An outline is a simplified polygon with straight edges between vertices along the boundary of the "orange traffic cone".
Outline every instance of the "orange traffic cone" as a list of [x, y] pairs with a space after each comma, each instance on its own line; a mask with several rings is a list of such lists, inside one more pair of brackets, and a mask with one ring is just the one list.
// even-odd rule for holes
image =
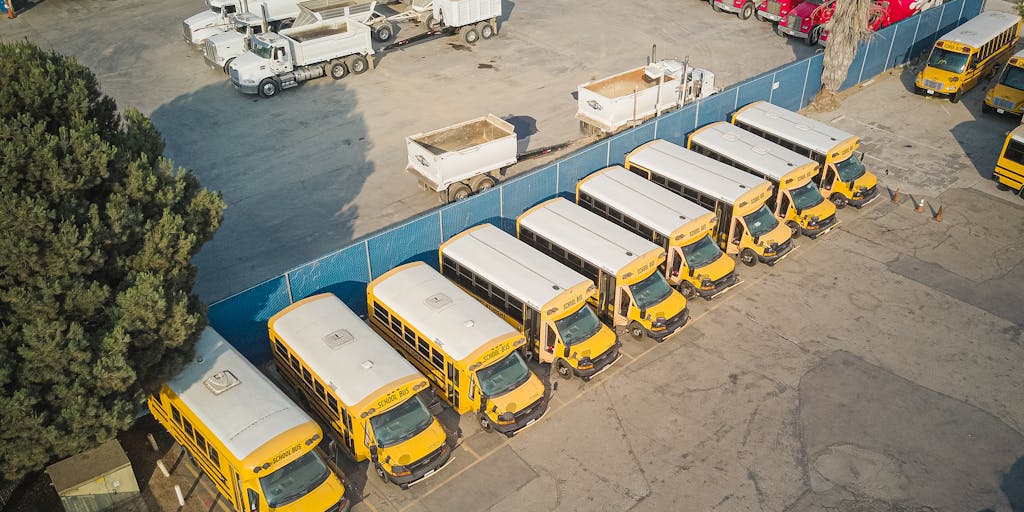
[[933, 218], [933, 220], [941, 222], [943, 213], [943, 208], [941, 205]]

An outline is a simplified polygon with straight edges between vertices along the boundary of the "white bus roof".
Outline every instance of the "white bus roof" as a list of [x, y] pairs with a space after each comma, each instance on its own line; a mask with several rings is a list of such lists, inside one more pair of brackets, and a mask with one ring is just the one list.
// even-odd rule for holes
[[740, 110], [736, 115], [736, 119], [777, 136], [791, 141], [821, 154], [826, 155], [839, 144], [856, 136], [834, 127], [765, 101], [760, 101], [748, 105]]
[[462, 360], [496, 338], [519, 336], [518, 331], [493, 312], [427, 264], [419, 262], [395, 269], [373, 283], [373, 295], [410, 325], [435, 342], [454, 360]]
[[272, 328], [294, 353], [300, 357], [313, 373], [347, 405], [355, 405], [369, 397], [391, 391], [384, 387], [401, 379], [424, 378], [413, 366], [334, 295], [323, 294], [309, 298], [271, 320]]
[[579, 186], [579, 190], [591, 195], [633, 219], [653, 229], [663, 236], [670, 236], [686, 224], [710, 213], [707, 209], [621, 167], [616, 165], [585, 179]]
[[719, 200], [732, 204], [744, 194], [767, 182], [762, 178], [755, 176], [708, 157], [662, 139], [657, 139], [640, 147], [629, 154], [630, 162], [677, 182], [698, 190]]
[[1024, 143], [1024, 124], [1022, 124], [1011, 131], [1011, 135], [1012, 139], [1020, 142]]
[[818, 165], [813, 160], [770, 142], [752, 133], [726, 122], [718, 122], [701, 129], [691, 135], [691, 140], [715, 152], [756, 170], [778, 181], [791, 172], [805, 165]]
[[942, 36], [938, 40], [962, 44], [975, 48], [977, 48], [985, 44], [995, 36], [1020, 22], [1021, 18], [1019, 16], [1001, 12], [991, 11], [986, 11]]
[[519, 217], [520, 224], [582, 258], [609, 273], [616, 274], [622, 269], [647, 253], [660, 249], [657, 245], [634, 234], [563, 198], [557, 198], [535, 207]]
[[211, 327], [206, 327], [196, 344], [194, 357], [167, 385], [237, 460], [244, 459], [275, 437], [295, 427], [313, 420]]
[[443, 254], [456, 260], [461, 264], [540, 312], [554, 299], [572, 287], [591, 282], [586, 277], [493, 225], [485, 224], [462, 234], [443, 245], [441, 250]]

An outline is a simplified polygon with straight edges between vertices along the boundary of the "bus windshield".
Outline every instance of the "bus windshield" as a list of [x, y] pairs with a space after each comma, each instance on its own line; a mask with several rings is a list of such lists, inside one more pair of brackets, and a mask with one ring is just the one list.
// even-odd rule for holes
[[565, 345], [570, 346], [577, 344], [590, 338], [600, 330], [602, 324], [592, 309], [585, 305], [578, 310], [554, 322], [557, 330]]
[[778, 225], [778, 220], [766, 206], [762, 205], [759, 209], [743, 217], [743, 219], [751, 236], [758, 237], [766, 234], [775, 229]]
[[928, 66], [954, 73], [963, 73], [969, 58], [969, 54], [960, 53], [940, 48], [934, 48], [931, 54], [929, 61]]
[[703, 238], [692, 244], [683, 247], [682, 252], [688, 266], [694, 269], [702, 267], [707, 265], [718, 259], [722, 252], [709, 235], [705, 235]]
[[866, 170], [862, 162], [851, 154], [849, 158], [840, 162], [836, 162], [835, 165], [837, 171], [840, 179], [844, 182], [851, 183], [865, 174]]
[[482, 394], [488, 397], [497, 397], [519, 387], [529, 379], [530, 372], [525, 363], [517, 351], [513, 351], [499, 361], [476, 372]]
[[328, 478], [330, 471], [315, 451], [311, 451], [301, 457], [266, 476], [259, 478], [261, 488], [270, 508], [279, 507], [295, 501], [317, 488]]
[[370, 419], [370, 423], [379, 447], [386, 447], [397, 444], [412, 438], [424, 430], [432, 424], [433, 418], [418, 396], [414, 397], [391, 409], [375, 416]]
[[999, 83], [1018, 90], [1024, 90], [1024, 68], [1007, 65], [1002, 77], [999, 82]]
[[670, 295], [672, 290], [660, 272], [653, 272], [650, 276], [636, 283], [629, 285], [629, 289], [632, 294], [637, 306], [642, 309], [651, 307], [659, 303]]
[[825, 201], [816, 185], [810, 181], [803, 186], [788, 190], [792, 197], [794, 207], [800, 210], [805, 210], [813, 207]]

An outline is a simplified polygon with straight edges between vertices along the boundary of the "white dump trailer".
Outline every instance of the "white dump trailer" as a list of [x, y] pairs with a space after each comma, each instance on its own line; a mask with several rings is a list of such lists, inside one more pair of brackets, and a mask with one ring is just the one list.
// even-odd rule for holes
[[459, 34], [467, 44], [474, 44], [481, 39], [489, 39], [498, 34], [497, 18], [501, 16], [501, 0], [401, 0], [393, 4], [388, 4], [387, 19], [395, 23], [408, 22], [424, 23], [427, 29], [426, 33], [406, 37], [400, 43], [434, 33]]
[[278, 33], [264, 33], [251, 37], [249, 50], [230, 64], [229, 72], [232, 83], [239, 92], [271, 97], [281, 90], [296, 86], [301, 82], [328, 75], [336, 81], [352, 73], [359, 74], [373, 68], [373, 52], [370, 29], [367, 25], [345, 18], [340, 18], [282, 30]]
[[577, 92], [578, 109], [576, 116], [580, 122], [581, 131], [589, 135], [606, 135], [640, 123], [655, 116], [716, 92], [713, 73], [707, 70], [692, 67], [676, 60], [663, 60], [581, 85]]
[[423, 188], [437, 192], [442, 203], [464, 199], [473, 193], [484, 191], [494, 186], [504, 174], [504, 169], [517, 161], [517, 140], [513, 125], [492, 114], [483, 117], [424, 133], [413, 135], [406, 138], [408, 157], [407, 171], [415, 175]]

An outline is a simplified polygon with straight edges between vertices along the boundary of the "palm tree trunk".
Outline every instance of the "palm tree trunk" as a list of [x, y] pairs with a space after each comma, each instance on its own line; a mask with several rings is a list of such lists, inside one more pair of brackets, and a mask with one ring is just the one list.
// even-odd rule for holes
[[832, 18], [825, 26], [829, 33], [823, 60], [823, 70], [821, 76], [822, 88], [812, 102], [812, 107], [818, 110], [832, 110], [840, 106], [836, 95], [847, 76], [849, 68], [854, 59], [859, 43], [870, 38], [872, 33], [868, 26], [869, 16], [874, 5], [873, 0], [835, 0], [836, 4]]

